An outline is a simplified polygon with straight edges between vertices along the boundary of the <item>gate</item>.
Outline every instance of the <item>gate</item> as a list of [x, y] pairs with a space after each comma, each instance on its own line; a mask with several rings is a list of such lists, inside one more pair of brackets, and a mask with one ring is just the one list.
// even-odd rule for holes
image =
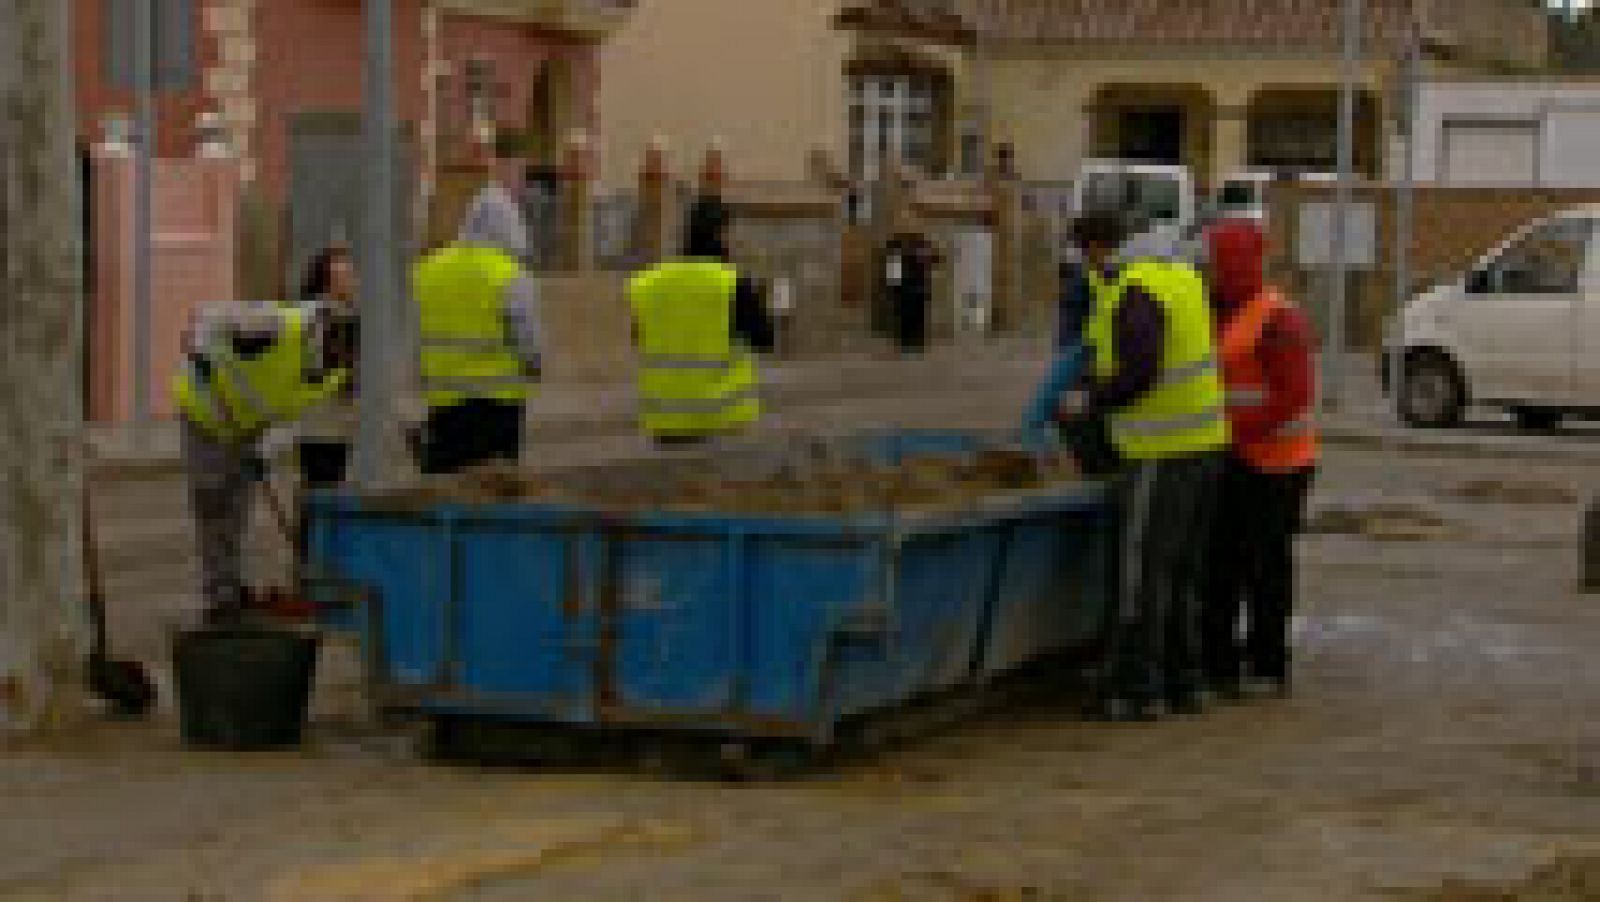
[[[288, 269], [285, 284], [297, 292], [306, 266], [311, 257], [335, 239], [347, 240], [358, 256], [364, 252], [365, 233], [364, 226], [365, 181], [368, 163], [359, 113], [313, 112], [293, 115], [290, 128], [289, 233], [284, 261]], [[416, 173], [414, 146], [408, 134], [402, 133], [396, 170], [394, 234], [400, 242], [404, 260], [412, 259], [417, 249], [412, 217], [413, 187]]]

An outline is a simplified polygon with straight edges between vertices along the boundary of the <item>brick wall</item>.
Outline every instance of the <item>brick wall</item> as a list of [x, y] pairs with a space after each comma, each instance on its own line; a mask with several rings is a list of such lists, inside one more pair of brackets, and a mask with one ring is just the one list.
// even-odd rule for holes
[[[1600, 203], [1600, 189], [1526, 189], [1420, 186], [1417, 190], [1415, 220], [1410, 250], [1413, 284], [1432, 284], [1454, 277], [1525, 223], [1572, 206]], [[1350, 339], [1363, 347], [1376, 347], [1381, 338], [1382, 321], [1394, 307], [1395, 190], [1384, 185], [1364, 184], [1356, 187], [1356, 200], [1376, 205], [1379, 232], [1377, 269], [1353, 278], [1350, 324]], [[1304, 204], [1332, 202], [1332, 186], [1285, 185], [1272, 188], [1269, 203], [1272, 255], [1270, 266], [1276, 279], [1292, 288], [1320, 321], [1325, 319], [1326, 283], [1320, 274], [1303, 271], [1295, 265], [1299, 211]]]
[[[106, 33], [103, 4], [127, 0], [72, 0], [71, 22], [73, 76], [79, 135], [86, 143], [94, 143], [103, 136], [101, 118], [113, 111], [132, 112], [135, 101], [131, 92], [108, 84], [105, 77]], [[188, 156], [195, 140], [194, 124], [199, 114], [207, 109], [209, 101], [203, 89], [203, 78], [197, 76], [193, 89], [159, 94], [155, 106], [159, 155], [173, 157]], [[217, 62], [218, 46], [197, 26], [195, 64], [200, 73]]]

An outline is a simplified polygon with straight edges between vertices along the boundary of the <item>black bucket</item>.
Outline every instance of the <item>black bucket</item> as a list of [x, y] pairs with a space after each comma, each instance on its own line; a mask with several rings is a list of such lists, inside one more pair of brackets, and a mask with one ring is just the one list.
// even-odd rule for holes
[[297, 746], [301, 741], [314, 678], [319, 642], [314, 634], [285, 629], [231, 627], [199, 629], [180, 633], [175, 642], [175, 667], [183, 741], [192, 746], [239, 751], [263, 750]]

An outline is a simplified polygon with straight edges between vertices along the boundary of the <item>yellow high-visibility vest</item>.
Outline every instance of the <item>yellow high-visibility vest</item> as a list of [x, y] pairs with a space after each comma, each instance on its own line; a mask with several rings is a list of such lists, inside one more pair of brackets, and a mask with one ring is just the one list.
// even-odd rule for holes
[[530, 381], [512, 346], [504, 316], [504, 290], [524, 274], [516, 259], [494, 248], [454, 244], [420, 260], [413, 268], [413, 289], [419, 309], [420, 371], [425, 402], [431, 407], [449, 406], [470, 399], [523, 401], [530, 391]]
[[665, 263], [633, 277], [627, 290], [639, 333], [639, 402], [642, 429], [655, 436], [689, 436], [731, 432], [755, 422], [760, 416], [755, 358], [732, 341], [731, 328], [737, 279], [736, 270], [716, 261], [689, 260]]
[[309, 407], [336, 395], [350, 376], [347, 371], [334, 371], [319, 383], [307, 383], [305, 376], [310, 353], [306, 340], [304, 316], [298, 311], [286, 307], [276, 312], [282, 322], [278, 340], [260, 355], [249, 359], [238, 357], [225, 341], [201, 350], [208, 373], [194, 359], [187, 360], [174, 379], [174, 396], [179, 410], [193, 423], [217, 440], [233, 443], [252, 439], [273, 425], [293, 420]]
[[1203, 279], [1193, 268], [1177, 262], [1139, 261], [1126, 266], [1115, 281], [1107, 282], [1091, 269], [1088, 274], [1095, 296], [1094, 309], [1086, 325], [1085, 339], [1094, 352], [1096, 377], [1107, 380], [1117, 373], [1118, 361], [1114, 330], [1115, 317], [1129, 285], [1138, 285], [1164, 309], [1166, 326], [1160, 376], [1156, 387], [1128, 408], [1113, 414], [1108, 425], [1112, 440], [1124, 457], [1133, 460], [1157, 460], [1224, 448], [1229, 439], [1224, 390]]

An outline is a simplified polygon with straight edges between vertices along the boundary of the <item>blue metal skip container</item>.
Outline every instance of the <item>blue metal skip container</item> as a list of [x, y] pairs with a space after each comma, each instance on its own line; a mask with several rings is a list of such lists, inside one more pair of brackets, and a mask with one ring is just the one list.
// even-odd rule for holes
[[[434, 715], [474, 715], [534, 723], [715, 731], [743, 737], [787, 737], [827, 744], [842, 723], [926, 697], [983, 683], [1040, 657], [1091, 644], [1107, 618], [1108, 529], [1102, 487], [1088, 483], [991, 496], [963, 509], [828, 517], [619, 512], [545, 504], [406, 504], [345, 494], [323, 495], [310, 502], [307, 571], [318, 591], [354, 601], [344, 626], [361, 631], [374, 694], [380, 706]], [[975, 450], [980, 439], [951, 433], [904, 433], [861, 439], [858, 446], [879, 460]]]

